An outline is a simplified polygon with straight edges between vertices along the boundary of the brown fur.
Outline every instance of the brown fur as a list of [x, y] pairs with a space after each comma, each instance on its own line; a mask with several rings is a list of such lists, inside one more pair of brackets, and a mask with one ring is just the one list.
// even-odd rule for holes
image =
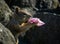
[[[26, 8], [25, 10], [23, 9], [18, 8], [20, 7], [16, 7], [14, 13], [14, 14], [11, 19], [7, 26], [10, 30], [14, 36], [16, 38], [17, 42], [16, 44], [18, 44], [18, 40], [17, 40], [19, 35], [24, 35], [21, 33], [24, 33], [29, 30], [32, 26], [32, 24], [27, 23], [27, 21], [30, 17], [34, 16], [28, 12]], [[23, 15], [20, 14], [26, 14], [24, 15], [26, 16]], [[24, 17], [22, 18], [21, 16], [22, 16]], [[19, 15], [20, 15], [21, 15], [20, 17]], [[16, 15], [15, 16], [15, 14], [16, 14]], [[28, 18], [28, 16], [29, 16], [29, 17]], [[19, 20], [18, 21], [18, 19], [19, 19]], [[22, 22], [21, 23], [21, 21], [22, 21]]]

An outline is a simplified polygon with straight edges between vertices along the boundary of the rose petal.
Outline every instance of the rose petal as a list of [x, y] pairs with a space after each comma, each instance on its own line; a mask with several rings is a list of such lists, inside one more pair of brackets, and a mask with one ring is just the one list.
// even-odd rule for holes
[[35, 25], [40, 26], [41, 26], [45, 24], [44, 22], [40, 21], [38, 21], [40, 22]]
[[29, 18], [28, 22], [32, 24], [36, 24], [37, 26], [41, 26], [45, 24], [45, 23], [38, 18]]
[[36, 18], [30, 18], [28, 21], [29, 23], [34, 22], [32, 23], [37, 23], [38, 21], [38, 19]]

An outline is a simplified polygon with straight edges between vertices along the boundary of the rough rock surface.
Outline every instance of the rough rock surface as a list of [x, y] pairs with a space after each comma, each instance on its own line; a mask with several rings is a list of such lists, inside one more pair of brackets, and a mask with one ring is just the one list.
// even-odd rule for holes
[[[12, 15], [12, 12], [8, 6], [5, 2], [4, 0], [0, 0], [0, 44], [16, 44], [15, 38], [14, 37], [10, 31], [10, 30], [5, 27], [5, 25], [9, 22], [10, 18], [10, 15]], [[2, 26], [2, 24], [3, 24], [3, 25]]]
[[8, 30], [5, 26], [0, 23], [0, 44], [15, 44], [16, 41], [15, 41], [14, 37], [10, 31], [11, 30]]
[[2, 22], [5, 26], [7, 24], [10, 19], [9, 18], [12, 14], [12, 12], [8, 6], [5, 2], [4, 0], [0, 0], [0, 22]]

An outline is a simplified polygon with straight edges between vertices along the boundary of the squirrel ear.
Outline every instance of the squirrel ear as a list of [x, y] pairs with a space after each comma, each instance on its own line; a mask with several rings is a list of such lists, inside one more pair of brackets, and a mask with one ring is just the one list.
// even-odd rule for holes
[[16, 6], [11, 7], [14, 9], [11, 9], [15, 12], [18, 12], [20, 9], [20, 7]]
[[19, 12], [17, 7], [16, 9], [16, 13]]

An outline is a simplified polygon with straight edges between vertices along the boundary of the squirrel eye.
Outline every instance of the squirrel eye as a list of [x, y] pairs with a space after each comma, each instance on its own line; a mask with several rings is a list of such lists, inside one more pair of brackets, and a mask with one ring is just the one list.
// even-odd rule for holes
[[28, 21], [25, 21], [26, 24]]

